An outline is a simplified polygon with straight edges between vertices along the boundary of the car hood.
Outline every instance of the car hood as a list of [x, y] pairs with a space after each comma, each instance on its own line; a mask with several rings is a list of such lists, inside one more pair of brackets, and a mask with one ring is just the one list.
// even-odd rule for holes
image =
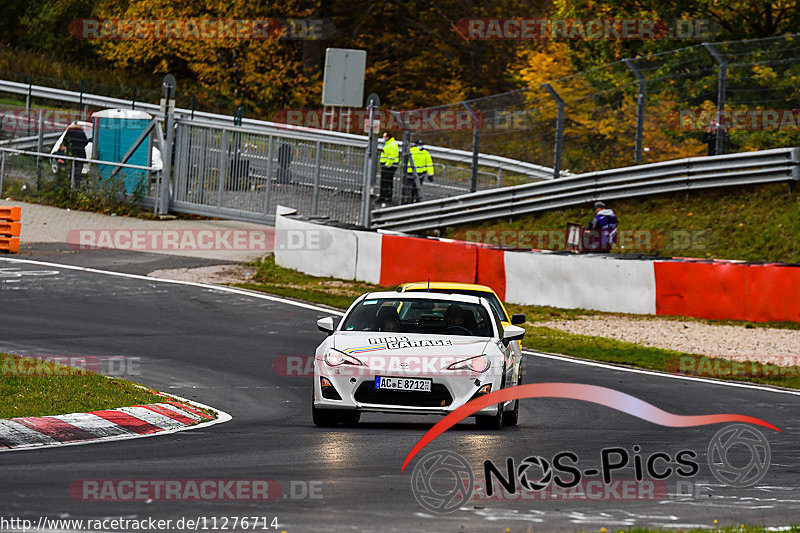
[[484, 354], [487, 346], [490, 341], [483, 337], [441, 335], [406, 333], [368, 332], [345, 332], [339, 331], [334, 334], [332, 345], [335, 349], [357, 357], [361, 355], [390, 356], [396, 355], [401, 356], [417, 355], [467, 357]]

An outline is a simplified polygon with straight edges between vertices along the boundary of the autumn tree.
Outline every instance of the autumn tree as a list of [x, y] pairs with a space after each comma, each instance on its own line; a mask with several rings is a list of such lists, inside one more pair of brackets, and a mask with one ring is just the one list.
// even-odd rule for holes
[[[250, 28], [244, 38], [210, 38], [196, 37], [189, 27], [180, 38], [160, 38], [155, 34], [145, 39], [99, 40], [95, 42], [99, 55], [123, 69], [145, 70], [154, 74], [174, 73], [185, 90], [195, 91], [200, 104], [214, 103], [231, 109], [240, 104], [245, 106], [248, 114], [263, 115], [277, 108], [304, 107], [317, 104], [321, 90], [319, 75], [303, 68], [302, 43], [280, 38], [286, 28]], [[100, 18], [123, 19], [199, 21], [211, 19], [233, 20], [237, 19], [258, 20], [289, 17], [308, 17], [319, 7], [317, 2], [286, 0], [281, 2], [255, 3], [244, 0], [132, 0], [128, 2], [100, 0], [95, 12]]]

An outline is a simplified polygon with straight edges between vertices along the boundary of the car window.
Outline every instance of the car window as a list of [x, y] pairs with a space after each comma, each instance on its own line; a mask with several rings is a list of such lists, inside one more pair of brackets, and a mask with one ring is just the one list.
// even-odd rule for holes
[[432, 289], [430, 291], [426, 288], [413, 288], [405, 291], [405, 292], [432, 292], [448, 294], [459, 294], [468, 295], [486, 298], [489, 302], [494, 311], [498, 314], [501, 319], [507, 322], [511, 322], [506, 315], [501, 303], [494, 293], [485, 291], [462, 289]]
[[341, 330], [346, 331], [373, 331], [492, 337], [495, 331], [501, 331], [493, 322], [490, 311], [478, 304], [445, 300], [419, 299], [398, 297], [390, 299], [364, 299], [353, 308], [344, 319]]

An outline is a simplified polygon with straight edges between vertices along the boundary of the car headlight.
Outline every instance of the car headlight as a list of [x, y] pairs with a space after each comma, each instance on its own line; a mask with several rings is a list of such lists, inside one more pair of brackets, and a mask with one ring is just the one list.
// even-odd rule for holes
[[356, 358], [341, 351], [332, 348], [333, 351], [326, 354], [323, 359], [328, 366], [338, 366], [345, 365], [364, 366], [363, 362]]
[[467, 370], [478, 373], [484, 373], [491, 367], [490, 358], [485, 355], [480, 355], [454, 362], [447, 367], [448, 370]]

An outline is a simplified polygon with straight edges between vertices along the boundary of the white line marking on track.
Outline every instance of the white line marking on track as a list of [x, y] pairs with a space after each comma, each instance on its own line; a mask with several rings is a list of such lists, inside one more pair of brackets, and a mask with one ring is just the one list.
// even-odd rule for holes
[[[0, 260], [17, 263], [33, 264], [121, 277], [204, 288], [267, 300], [335, 315], [343, 316], [344, 312], [308, 303], [299, 302], [279, 297], [236, 288], [193, 282], [174, 280], [102, 270], [77, 266], [23, 259], [0, 257]], [[800, 395], [800, 391], [793, 391], [752, 384], [722, 381], [704, 378], [667, 373], [619, 366], [554, 354], [547, 354], [530, 350], [522, 350], [529, 355], [558, 360], [569, 363], [604, 368], [623, 372], [636, 373], [666, 378], [700, 382], [716, 385], [743, 388], [783, 394]]]
[[23, 259], [0, 257], [0, 260], [17, 263], [23, 263], [47, 266], [114, 276], [132, 279], [135, 279], [180, 285], [191, 286], [218, 291], [253, 297], [317, 311], [343, 316], [344, 312], [312, 304], [287, 299], [262, 293], [237, 288], [186, 281], [166, 279], [147, 276], [102, 270], [86, 267], [77, 266]]
[[570, 363], [603, 368], [625, 372], [642, 374], [665, 378], [700, 382], [715, 385], [744, 388], [776, 393], [788, 394], [797, 396], [800, 395], [800, 391], [788, 390], [753, 384], [746, 383], [722, 381], [713, 379], [682, 375], [643, 369], [632, 368], [581, 359], [563, 355], [538, 352], [532, 350], [524, 349], [523, 353], [531, 356], [557, 360]]

